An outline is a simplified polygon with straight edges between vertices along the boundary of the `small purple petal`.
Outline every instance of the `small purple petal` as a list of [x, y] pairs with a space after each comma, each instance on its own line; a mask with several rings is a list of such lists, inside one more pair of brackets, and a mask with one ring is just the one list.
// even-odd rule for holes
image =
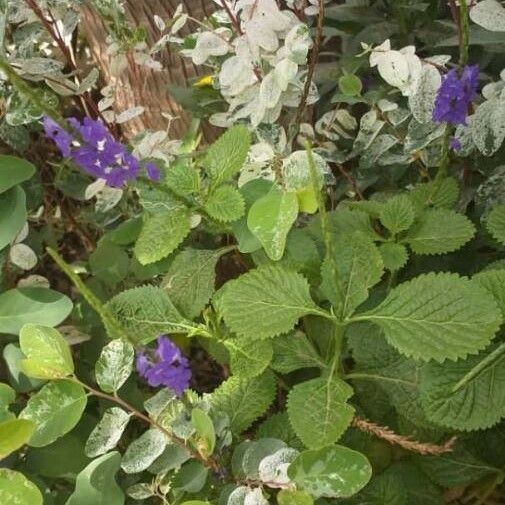
[[136, 364], [138, 373], [147, 380], [148, 384], [153, 387], [158, 387], [163, 385], [172, 389], [179, 397], [189, 386], [189, 382], [191, 378], [191, 372], [187, 358], [183, 355], [178, 347], [168, 338], [164, 336], [160, 336], [157, 341], [157, 348], [152, 358], [147, 354], [142, 352], [137, 354]]
[[71, 135], [67, 132], [57, 123], [49, 117], [45, 116], [43, 120], [43, 125], [45, 132], [46, 136], [54, 141], [63, 156], [68, 157], [71, 151], [71, 145], [73, 140]]
[[446, 122], [455, 126], [462, 125], [466, 125], [466, 119], [469, 107], [476, 95], [477, 91], [479, 76], [479, 65], [465, 66], [460, 79], [455, 69], [449, 71], [444, 77], [437, 94], [433, 116], [433, 121], [439, 123]]
[[450, 149], [457, 151], [461, 149], [462, 145], [461, 146], [461, 141], [455, 137], [454, 137], [450, 139], [449, 144]]
[[147, 162], [145, 166], [148, 178], [153, 181], [157, 182], [159, 181], [161, 177], [161, 173], [154, 163], [150, 162]]

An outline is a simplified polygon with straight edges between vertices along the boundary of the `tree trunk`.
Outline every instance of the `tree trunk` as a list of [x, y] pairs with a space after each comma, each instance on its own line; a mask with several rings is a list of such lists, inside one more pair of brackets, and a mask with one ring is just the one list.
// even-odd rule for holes
[[[82, 29], [105, 83], [114, 83], [116, 87], [116, 110], [122, 111], [134, 106], [142, 105], [146, 109], [144, 113], [122, 125], [123, 131], [129, 136], [147, 129], [159, 130], [166, 128], [167, 121], [160, 113], [165, 112], [178, 117], [172, 124], [171, 135], [180, 137], [188, 127], [189, 118], [170, 96], [168, 90], [168, 84], [187, 85], [190, 79], [199, 74], [198, 70], [189, 59], [185, 59], [167, 49], [161, 52], [158, 57], [163, 66], [163, 70], [158, 72], [130, 63], [127, 69], [118, 77], [112, 75], [110, 67], [110, 59], [106, 52], [107, 48], [106, 40], [107, 30], [96, 11], [91, 6], [84, 6], [82, 10]], [[155, 13], [163, 19], [168, 19], [172, 16], [180, 0], [124, 0], [124, 6], [127, 17], [133, 25], [145, 27], [149, 45], [161, 36], [154, 22]], [[202, 19], [213, 12], [215, 4], [209, 0], [184, 0], [183, 3], [188, 14], [197, 19]], [[188, 27], [181, 31], [183, 35], [189, 32]]]

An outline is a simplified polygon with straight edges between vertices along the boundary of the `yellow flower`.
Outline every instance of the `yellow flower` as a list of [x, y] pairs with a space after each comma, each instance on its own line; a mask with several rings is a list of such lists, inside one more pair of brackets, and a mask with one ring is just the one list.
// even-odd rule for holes
[[192, 85], [195, 87], [209, 87], [213, 86], [214, 80], [212, 75], [206, 75], [201, 78]]

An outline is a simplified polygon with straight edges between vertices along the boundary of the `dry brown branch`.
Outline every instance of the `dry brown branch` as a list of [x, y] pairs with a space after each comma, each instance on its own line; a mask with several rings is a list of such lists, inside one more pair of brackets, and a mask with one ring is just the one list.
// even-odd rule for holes
[[387, 427], [380, 426], [373, 422], [359, 417], [354, 417], [352, 424], [353, 426], [364, 432], [375, 436], [392, 444], [400, 446], [406, 450], [424, 455], [439, 455], [452, 451], [457, 437], [453, 437], [442, 445], [427, 443], [423, 443], [415, 440], [410, 437], [397, 434]]

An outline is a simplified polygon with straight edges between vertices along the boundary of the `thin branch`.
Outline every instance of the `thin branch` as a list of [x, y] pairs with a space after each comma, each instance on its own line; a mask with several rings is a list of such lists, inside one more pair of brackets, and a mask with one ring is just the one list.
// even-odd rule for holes
[[199, 461], [208, 468], [214, 471], [218, 471], [219, 467], [215, 460], [212, 458], [207, 459], [202, 457], [199, 453], [190, 447], [185, 440], [176, 436], [165, 428], [155, 420], [150, 418], [138, 410], [130, 404], [117, 396], [109, 395], [93, 388], [82, 382], [74, 376], [72, 380], [81, 386], [94, 396], [114, 403], [122, 407], [131, 414], [146, 423], [154, 427], [160, 431], [172, 442], [182, 447], [195, 459]]
[[349, 172], [347, 172], [341, 164], [337, 163], [335, 163], [340, 173], [349, 183], [353, 189], [354, 193], [357, 195], [359, 200], [363, 200], [365, 199], [363, 194], [359, 188], [357, 182], [352, 176]]
[[442, 445], [427, 443], [423, 443], [415, 440], [410, 437], [397, 434], [387, 427], [380, 426], [366, 419], [355, 417], [352, 422], [353, 426], [366, 433], [373, 435], [394, 445], [398, 445], [406, 450], [424, 455], [439, 455], [450, 452], [453, 450], [457, 437], [453, 437]]
[[310, 89], [321, 47], [323, 35], [325, 11], [324, 0], [319, 0], [319, 10], [317, 20], [316, 35], [310, 57], [306, 80], [303, 92], [298, 108], [295, 120], [295, 124], [299, 125], [303, 117], [305, 110]]

